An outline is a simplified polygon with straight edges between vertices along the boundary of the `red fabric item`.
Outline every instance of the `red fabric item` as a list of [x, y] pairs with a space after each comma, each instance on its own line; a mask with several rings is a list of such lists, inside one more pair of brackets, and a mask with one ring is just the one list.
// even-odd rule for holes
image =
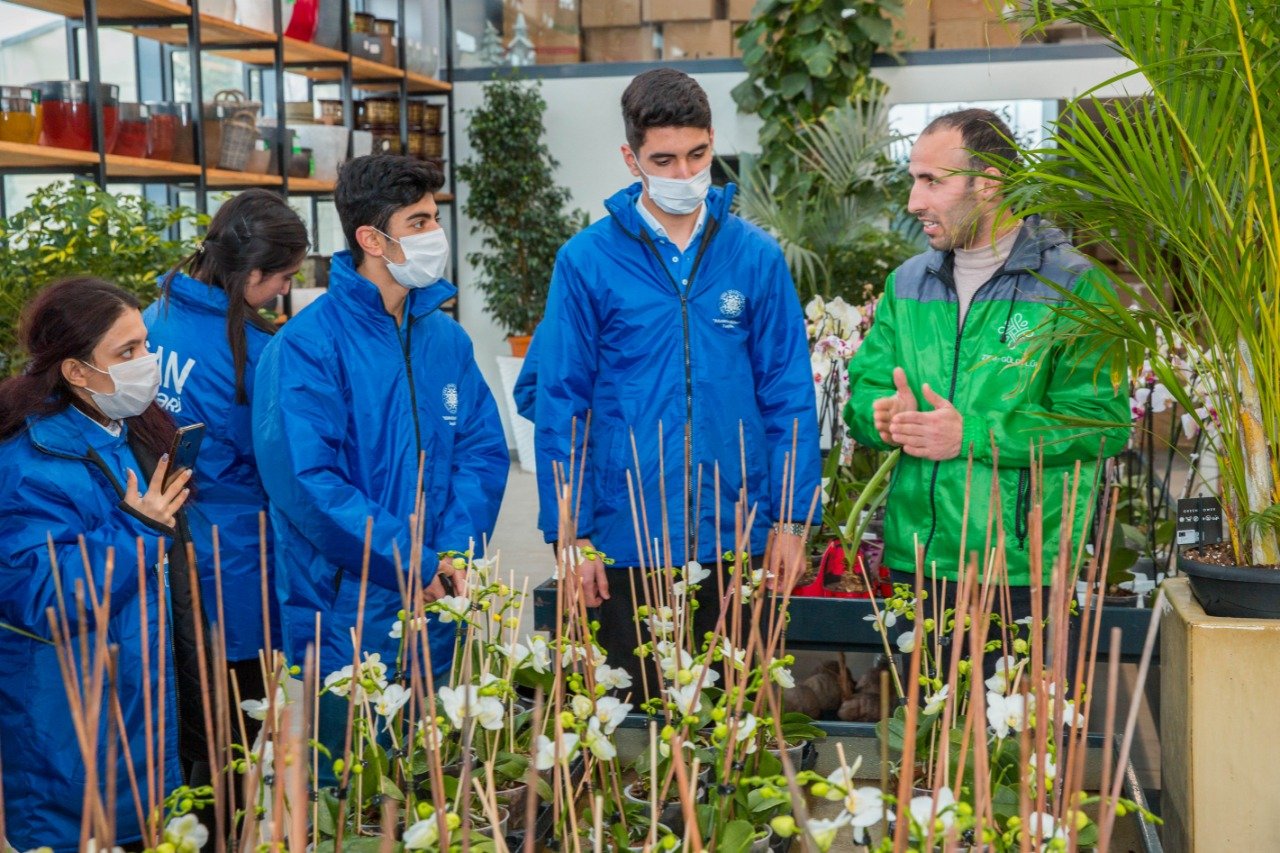
[[315, 35], [318, 22], [318, 0], [296, 0], [284, 36], [311, 43]]

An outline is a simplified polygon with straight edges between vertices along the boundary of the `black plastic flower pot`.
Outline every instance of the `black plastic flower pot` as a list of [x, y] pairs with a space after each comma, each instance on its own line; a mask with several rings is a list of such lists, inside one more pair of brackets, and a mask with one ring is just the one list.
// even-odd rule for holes
[[1188, 578], [1193, 593], [1206, 613], [1212, 616], [1261, 619], [1280, 619], [1280, 569], [1261, 567], [1247, 567], [1207, 564], [1189, 557], [1184, 553], [1179, 555], [1178, 570]]

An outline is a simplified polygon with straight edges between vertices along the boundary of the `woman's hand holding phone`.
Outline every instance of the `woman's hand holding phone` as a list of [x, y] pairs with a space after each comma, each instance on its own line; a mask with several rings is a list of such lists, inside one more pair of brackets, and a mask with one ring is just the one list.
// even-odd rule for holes
[[146, 493], [139, 493], [137, 474], [131, 469], [127, 472], [125, 503], [142, 515], [167, 527], [174, 526], [176, 515], [185, 503], [190, 492], [186, 485], [192, 474], [191, 469], [185, 469], [175, 474], [167, 485], [165, 480], [169, 467], [169, 457], [166, 453], [160, 459], [153, 473]]

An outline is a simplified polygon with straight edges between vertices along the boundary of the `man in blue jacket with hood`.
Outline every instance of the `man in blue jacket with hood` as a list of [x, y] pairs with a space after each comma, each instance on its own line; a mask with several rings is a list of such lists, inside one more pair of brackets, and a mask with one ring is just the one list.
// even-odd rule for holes
[[[350, 250], [333, 255], [328, 292], [285, 325], [266, 348], [257, 369], [253, 405], [255, 449], [275, 531], [276, 577], [286, 655], [298, 665], [315, 637], [315, 613], [321, 613], [319, 677], [352, 664], [367, 520], [373, 520], [368, 589], [364, 608], [362, 652], [379, 655], [394, 679], [401, 641], [394, 629], [402, 606], [401, 569], [407, 573], [420, 458], [425, 457], [422, 485], [425, 509], [422, 581], [428, 602], [446, 594], [441, 578], [453, 572], [451, 558], [436, 558], [436, 552], [479, 550], [493, 530], [510, 467], [507, 445], [494, 400], [476, 364], [470, 339], [457, 323], [439, 309], [457, 290], [443, 279], [450, 251], [434, 198], [443, 181], [438, 168], [406, 157], [369, 156], [354, 159], [342, 169], [334, 196], [337, 210]], [[456, 625], [440, 623], [428, 621], [431, 661], [437, 677], [448, 674]], [[326, 730], [322, 703], [321, 740], [336, 733]]]
[[[636, 76], [621, 98], [627, 141], [620, 152], [637, 182], [605, 201], [610, 215], [572, 238], [558, 253], [545, 316], [536, 336], [536, 437], [541, 529], [549, 542], [559, 533], [554, 467], [582, 459], [583, 422], [592, 415], [576, 531], [580, 548], [603, 552], [615, 562], [608, 571], [598, 558], [578, 565], [588, 606], [600, 605], [598, 637], [613, 665], [629, 668], [635, 691], [641, 689], [631, 580], [624, 572], [642, 564], [636, 541], [662, 537], [664, 518], [675, 565], [694, 559], [710, 566], [720, 551], [734, 548], [735, 504], [745, 485], [748, 511], [756, 511], [748, 550], [760, 558], [772, 536], [769, 568], [776, 576], [799, 569], [803, 545], [800, 535], [821, 476], [814, 391], [802, 309], [781, 250], [768, 234], [729, 212], [735, 187], [710, 187], [714, 137], [707, 95], [691, 76], [664, 67]], [[636, 536], [627, 484], [628, 469], [644, 494], [649, 536]], [[698, 610], [697, 637], [714, 626], [720, 609], [714, 601]], [[786, 465], [793, 465], [794, 489], [783, 478]], [[639, 456], [638, 470], [632, 458], [632, 433]], [[660, 462], [665, 465], [666, 481], [660, 484]]]

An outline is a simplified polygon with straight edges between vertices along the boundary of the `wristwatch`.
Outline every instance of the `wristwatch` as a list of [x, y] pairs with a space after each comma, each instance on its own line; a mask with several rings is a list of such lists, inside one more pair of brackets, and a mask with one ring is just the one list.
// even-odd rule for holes
[[779, 522], [774, 524], [774, 531], [778, 533], [784, 533], [803, 537], [806, 533], [806, 525], [799, 523], [785, 523]]

